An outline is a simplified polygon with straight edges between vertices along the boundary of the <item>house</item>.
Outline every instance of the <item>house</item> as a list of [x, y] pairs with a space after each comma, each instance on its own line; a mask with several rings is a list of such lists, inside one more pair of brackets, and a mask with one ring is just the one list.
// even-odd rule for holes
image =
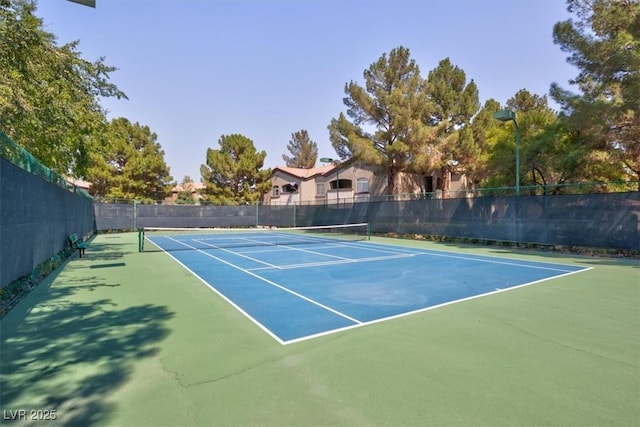
[[183, 192], [187, 192], [191, 195], [190, 197], [194, 204], [199, 204], [204, 197], [201, 192], [205, 189], [205, 184], [198, 182], [191, 182], [186, 185], [186, 188], [179, 184], [173, 187], [171, 191], [171, 195], [163, 200], [163, 204], [178, 204], [179, 194]]
[[87, 181], [84, 181], [84, 180], [71, 177], [65, 177], [68, 186], [72, 187], [73, 188], [78, 188], [88, 193], [91, 187], [91, 183]]
[[[319, 167], [305, 169], [283, 166], [274, 167], [270, 178], [271, 184], [271, 191], [264, 196], [263, 203], [267, 205], [285, 205], [351, 203], [364, 202], [375, 200], [383, 200], [389, 197], [387, 193], [387, 173], [376, 166], [367, 165], [360, 161], [354, 160], [348, 160], [340, 164], [329, 164]], [[395, 199], [404, 199], [415, 194], [428, 194], [432, 197], [442, 197], [442, 182], [441, 173], [427, 176], [417, 174], [399, 173], [396, 178], [396, 192]], [[458, 192], [463, 191], [466, 195], [466, 180], [463, 174], [452, 173], [449, 178], [450, 191]]]
[[275, 167], [272, 171], [271, 180], [271, 192], [265, 195], [263, 202], [269, 205], [318, 204], [361, 201], [368, 201], [372, 192], [376, 194], [381, 190], [376, 184], [380, 181], [374, 178], [374, 168], [366, 166], [359, 162], [346, 162], [340, 165], [330, 164], [319, 167], [306, 169], [282, 166]]

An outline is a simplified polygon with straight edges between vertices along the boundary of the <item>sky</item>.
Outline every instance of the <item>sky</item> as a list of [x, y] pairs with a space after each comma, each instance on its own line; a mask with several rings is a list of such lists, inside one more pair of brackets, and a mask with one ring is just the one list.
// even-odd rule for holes
[[[364, 86], [363, 72], [383, 55], [400, 46], [408, 48], [424, 79], [445, 57], [465, 72], [468, 81], [475, 80], [482, 103], [491, 97], [503, 104], [521, 89], [546, 96], [553, 81], [570, 90], [569, 82], [579, 71], [565, 61], [568, 55], [552, 42], [553, 24], [570, 18], [564, 0], [176, 0], [96, 0], [96, 9], [63, 0], [39, 0], [36, 15], [43, 19], [45, 30], [55, 34], [59, 45], [78, 39], [82, 59], [93, 61], [103, 57], [106, 64], [118, 68], [109, 79], [128, 95], [129, 100], [109, 98], [101, 100], [109, 119], [123, 117], [151, 129], [165, 153], [165, 160], [175, 181], [181, 182], [185, 175], [200, 182], [200, 166], [206, 162], [206, 148], [218, 149], [221, 135], [240, 134], [251, 139], [258, 151], [266, 151], [265, 167], [285, 166], [282, 155], [291, 155], [287, 148], [293, 133], [305, 129], [318, 146], [319, 157], [337, 157], [331, 145], [327, 125], [346, 109], [343, 102], [345, 84], [352, 81]], [[559, 109], [550, 98], [550, 107]]]

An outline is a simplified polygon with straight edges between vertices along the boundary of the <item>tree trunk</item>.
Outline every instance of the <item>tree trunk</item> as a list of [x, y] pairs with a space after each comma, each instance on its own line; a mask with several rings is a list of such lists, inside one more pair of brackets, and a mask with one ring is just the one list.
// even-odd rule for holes
[[448, 198], [448, 194], [450, 185], [450, 173], [448, 168], [447, 167], [443, 167], [441, 168], [442, 180], [442, 198]]
[[394, 167], [390, 164], [387, 169], [387, 193], [390, 197], [391, 196], [395, 193], [395, 178], [396, 172]]

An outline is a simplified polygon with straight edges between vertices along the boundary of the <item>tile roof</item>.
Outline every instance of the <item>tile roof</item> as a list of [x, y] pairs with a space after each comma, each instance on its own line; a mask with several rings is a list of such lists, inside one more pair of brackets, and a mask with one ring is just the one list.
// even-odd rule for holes
[[78, 179], [71, 177], [65, 177], [67, 182], [71, 185], [75, 185], [76, 187], [84, 189], [88, 189], [91, 187], [92, 183], [79, 179]]
[[293, 176], [304, 179], [308, 179], [318, 175], [321, 175], [331, 171], [337, 167], [333, 164], [328, 164], [320, 167], [310, 168], [299, 168], [283, 166], [277, 166], [272, 170], [272, 174], [279, 170]]

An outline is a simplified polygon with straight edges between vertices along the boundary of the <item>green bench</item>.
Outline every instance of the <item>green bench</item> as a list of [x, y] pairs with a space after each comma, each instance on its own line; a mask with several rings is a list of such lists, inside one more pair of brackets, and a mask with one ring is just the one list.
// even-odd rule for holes
[[81, 259], [87, 247], [88, 249], [89, 244], [88, 242], [84, 242], [79, 239], [76, 233], [74, 233], [68, 236], [70, 244], [73, 249], [78, 249], [79, 256]]

